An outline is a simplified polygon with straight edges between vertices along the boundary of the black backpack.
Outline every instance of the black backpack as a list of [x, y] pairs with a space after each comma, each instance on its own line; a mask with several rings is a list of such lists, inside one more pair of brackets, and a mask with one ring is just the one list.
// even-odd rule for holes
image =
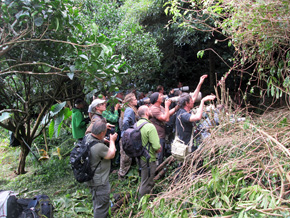
[[26, 208], [26, 209], [23, 210], [21, 216], [20, 214], [19, 218], [53, 218], [53, 207], [48, 196], [46, 195], [36, 195], [33, 199], [19, 199], [18, 202], [20, 204], [24, 204], [27, 202], [28, 204]]
[[10, 218], [14, 218], [19, 216], [24, 208], [20, 207], [22, 206], [18, 204], [16, 195], [17, 194], [12, 191], [10, 191], [0, 190], [0, 217]]
[[77, 141], [75, 146], [71, 152], [70, 157], [70, 162], [73, 173], [76, 180], [81, 183], [89, 181], [93, 178], [95, 171], [101, 162], [102, 161], [99, 162], [94, 170], [91, 169], [90, 158], [91, 150], [90, 152], [91, 147], [96, 143], [94, 142], [88, 143], [87, 144], [86, 139], [89, 134], [84, 137], [82, 141]]
[[133, 127], [129, 127], [123, 134], [122, 141], [123, 150], [129, 157], [138, 159], [139, 169], [139, 175], [141, 172], [141, 168], [140, 157], [143, 156], [146, 158], [148, 171], [149, 177], [150, 177], [149, 159], [150, 161], [149, 147], [150, 145], [149, 140], [146, 146], [142, 146], [141, 128], [146, 124], [149, 122], [143, 122], [142, 124], [137, 127], [137, 123], [135, 123]]

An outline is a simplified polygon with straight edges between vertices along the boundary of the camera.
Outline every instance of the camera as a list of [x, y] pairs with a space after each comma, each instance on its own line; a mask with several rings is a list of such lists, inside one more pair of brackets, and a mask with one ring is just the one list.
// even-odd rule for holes
[[[163, 96], [163, 101], [168, 100], [170, 100], [172, 102], [178, 102], [179, 98], [179, 96], [172, 97], [170, 98], [166, 95]], [[202, 94], [203, 93], [199, 92], [197, 97], [195, 101], [195, 102], [199, 102], [202, 98]], [[191, 95], [189, 96], [193, 97], [193, 93], [192, 92], [188, 94]]]
[[175, 88], [174, 87], [174, 91], [178, 91], [179, 90], [184, 91], [188, 91], [189, 90], [189, 86], [183, 86], [185, 87]]
[[108, 129], [107, 132], [108, 135], [116, 133], [115, 132], [115, 127], [111, 127], [111, 129]]
[[170, 100], [172, 102], [177, 102], [179, 98], [179, 96], [177, 96], [169, 98], [168, 95], [163, 95], [163, 101], [168, 100]]
[[110, 134], [112, 134], [112, 136], [115, 132], [115, 127], [111, 127], [111, 129], [108, 129], [106, 134], [105, 139], [110, 140]]
[[150, 102], [150, 98], [146, 97], [145, 98], [138, 100], [137, 103], [138, 107], [143, 105], [151, 103]]

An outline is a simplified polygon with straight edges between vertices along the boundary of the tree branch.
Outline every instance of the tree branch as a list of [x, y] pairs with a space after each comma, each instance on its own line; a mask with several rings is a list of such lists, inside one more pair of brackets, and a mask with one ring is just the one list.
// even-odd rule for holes
[[16, 109], [5, 109], [3, 110], [2, 111], [1, 109], [0, 114], [6, 112], [13, 112], [11, 113], [15, 112], [18, 112], [27, 114], [28, 113], [22, 110]]
[[23, 40], [8, 42], [1, 45], [0, 44], [0, 48], [6, 46], [17, 44], [31, 42], [45, 42], [47, 41], [59, 43], [67, 44], [78, 47], [87, 48], [97, 46], [99, 46], [99, 43], [95, 43], [88, 45], [82, 45], [75, 43], [66, 41], [50, 39], [31, 39], [27, 40]]

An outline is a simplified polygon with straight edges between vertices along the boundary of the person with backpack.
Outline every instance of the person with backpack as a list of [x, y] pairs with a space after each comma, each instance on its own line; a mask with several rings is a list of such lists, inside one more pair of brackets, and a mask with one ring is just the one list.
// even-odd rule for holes
[[91, 133], [86, 136], [86, 143], [90, 144], [94, 143], [91, 148], [90, 157], [90, 163], [91, 169], [95, 170], [94, 174], [93, 179], [87, 182], [87, 184], [90, 188], [91, 193], [93, 197], [93, 204], [94, 218], [103, 218], [107, 217], [110, 205], [110, 189], [109, 176], [111, 164], [111, 161], [115, 156], [116, 151], [115, 142], [117, 138], [117, 133], [113, 134], [114, 135], [110, 134], [110, 140], [109, 147], [105, 145], [103, 141], [107, 131], [107, 127], [105, 119], [98, 119], [94, 122]]
[[[121, 132], [121, 137], [123, 137], [124, 132], [130, 127], [131, 127], [136, 123], [137, 119], [137, 109], [136, 107], [138, 102], [134, 93], [130, 93], [125, 96], [123, 103], [124, 104], [126, 108], [124, 112], [122, 110], [120, 120], [121, 126], [120, 124]], [[132, 160], [124, 151], [122, 145], [122, 140], [121, 138], [120, 145], [120, 168], [118, 172], [118, 175], [119, 179], [124, 179], [125, 176], [128, 172], [131, 166]]]
[[146, 194], [150, 194], [151, 191], [154, 186], [154, 178], [157, 165], [156, 162], [156, 153], [162, 152], [161, 151], [161, 147], [158, 134], [156, 129], [154, 125], [149, 121], [149, 108], [147, 105], [143, 105], [138, 108], [138, 114], [140, 118], [140, 119], [137, 123], [137, 127], [141, 125], [143, 124], [141, 123], [148, 122], [141, 128], [141, 132], [142, 146], [145, 147], [148, 151], [150, 156], [149, 163], [149, 171], [148, 168], [147, 163], [145, 157], [141, 156], [140, 160], [141, 168], [141, 182], [139, 190], [139, 200]]

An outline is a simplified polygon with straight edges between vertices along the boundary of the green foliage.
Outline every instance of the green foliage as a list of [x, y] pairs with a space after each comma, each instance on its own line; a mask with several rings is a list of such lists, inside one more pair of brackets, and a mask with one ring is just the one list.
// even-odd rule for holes
[[[149, 33], [147, 33], [141, 23], [151, 11], [151, 8], [156, 4], [160, 4], [155, 1], [126, 1], [122, 4], [113, 1], [93, 0], [84, 2], [83, 8], [90, 7], [93, 15], [92, 18], [96, 24], [97, 30], [101, 33], [114, 40], [114, 48], [116, 52], [131, 67], [127, 71], [128, 73], [125, 77], [121, 74], [117, 76], [112, 75], [113, 80], [117, 81], [122, 84], [123, 89], [137, 87], [141, 89], [148, 81], [152, 74], [160, 69], [160, 62], [161, 54], [157, 46], [155, 38]], [[103, 70], [99, 72], [101, 77], [103, 72], [107, 72]], [[108, 87], [112, 85], [108, 83], [104, 86]], [[101, 59], [100, 62], [104, 62]]]
[[[50, 111], [43, 119], [42, 123], [45, 124], [46, 122], [50, 120], [49, 129], [49, 137], [52, 138], [53, 136], [54, 133], [56, 138], [57, 137], [58, 137], [60, 133], [61, 128], [63, 124], [63, 122], [70, 118], [72, 114], [72, 112], [68, 107], [64, 107], [66, 106], [66, 102], [61, 102], [63, 103], [53, 105], [50, 110]], [[49, 118], [52, 117], [53, 117], [53, 119]]]
[[202, 50], [198, 52], [197, 55], [198, 58], [202, 58], [204, 54], [204, 50]]
[[[257, 2], [249, 8], [247, 3], [239, 4], [240, 10], [232, 10], [233, 16], [224, 20], [222, 26], [225, 31], [232, 36], [233, 45], [237, 48], [242, 49], [240, 61], [242, 64], [251, 63], [257, 63], [256, 68], [256, 72], [262, 80], [266, 81], [267, 85], [267, 94], [279, 99], [283, 93], [289, 93], [287, 85], [283, 84], [284, 79], [288, 78], [287, 67], [289, 60], [289, 55], [282, 50], [289, 45], [289, 38], [285, 38], [283, 32], [288, 30], [287, 22], [289, 11], [289, 4], [284, 1], [277, 0], [265, 3], [263, 2]], [[230, 4], [226, 7], [236, 7]]]
[[236, 52], [234, 60], [232, 70], [244, 71], [250, 74], [249, 80], [251, 81], [261, 89], [261, 95], [264, 96], [265, 92], [270, 96], [277, 99], [282, 97], [283, 94], [289, 95], [289, 52], [288, 50], [290, 39], [284, 34], [289, 32], [289, 16], [289, 2], [280, 0], [270, 1], [257, 1], [253, 2], [247, 1], [215, 1], [211, 0], [203, 1], [191, 1], [174, 0], [166, 2], [165, 13], [172, 15], [172, 23], [177, 23], [185, 29], [192, 28], [203, 32], [208, 31], [214, 34], [221, 33], [229, 40], [228, 45], [234, 47]]
[[86, 189], [82, 190], [75, 190], [77, 191], [71, 194], [67, 194], [64, 196], [53, 201], [57, 214], [61, 215], [63, 217], [68, 217], [66, 218], [73, 217], [92, 217], [93, 213], [92, 208], [93, 206], [91, 201], [87, 200], [91, 198], [91, 195], [87, 187]]
[[[2, 29], [0, 51], [1, 68], [0, 73], [0, 80], [2, 91], [0, 92], [1, 116], [0, 126], [14, 132], [18, 139], [24, 138], [29, 145], [38, 137], [54, 115], [48, 110], [57, 102], [63, 102], [88, 93], [94, 90], [105, 92], [111, 92], [122, 83], [123, 76], [129, 72], [124, 56], [116, 54], [114, 48], [119, 38], [109, 38], [100, 33], [94, 20], [90, 19], [94, 11], [90, 11], [90, 7], [85, 11], [80, 10], [86, 1], [62, 1], [58, 0], [52, 1], [6, 1], [1, 5], [3, 11], [0, 23]], [[57, 116], [50, 124], [49, 134], [51, 138], [53, 133], [58, 135], [63, 122], [69, 115], [69, 111], [66, 109], [60, 112], [56, 110]], [[20, 172], [24, 174], [24, 166], [20, 166]], [[5, 122], [9, 115], [12, 122]], [[47, 113], [51, 114], [44, 118]]]
[[163, 198], [159, 199], [158, 205], [156, 208], [154, 201], [150, 202], [147, 195], [140, 200], [139, 207], [144, 211], [144, 216], [155, 217], [188, 217], [189, 214], [202, 216], [202, 215], [211, 217], [222, 213], [225, 216], [231, 215], [235, 217], [245, 216], [252, 217], [265, 217], [265, 214], [258, 210], [263, 209], [273, 209], [278, 207], [279, 200], [274, 198], [269, 191], [257, 185], [253, 186], [246, 180], [244, 179], [245, 175], [241, 170], [233, 169], [223, 169], [213, 168], [211, 172], [211, 179], [200, 180], [200, 181], [193, 184], [188, 190], [184, 190], [183, 196], [188, 196], [185, 198], [179, 198], [178, 202], [171, 202]]

